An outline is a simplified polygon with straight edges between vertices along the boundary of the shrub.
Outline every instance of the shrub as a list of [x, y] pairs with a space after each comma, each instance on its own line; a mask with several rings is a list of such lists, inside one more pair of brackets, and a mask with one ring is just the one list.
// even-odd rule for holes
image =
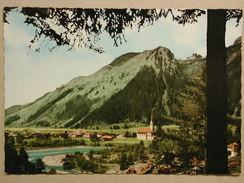
[[36, 124], [37, 127], [49, 127], [50, 126], [50, 122], [42, 120], [40, 122], [39, 120]]

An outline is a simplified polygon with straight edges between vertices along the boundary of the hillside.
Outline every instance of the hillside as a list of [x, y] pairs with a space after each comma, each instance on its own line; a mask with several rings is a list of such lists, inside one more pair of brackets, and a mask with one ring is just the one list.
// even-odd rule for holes
[[[163, 47], [159, 47], [152, 50], [147, 50], [140, 53], [127, 53], [117, 58], [110, 64], [90, 76], [83, 76], [75, 78], [68, 83], [59, 87], [54, 91], [48, 93], [31, 103], [21, 106], [13, 106], [5, 110], [6, 117], [5, 124], [9, 127], [67, 127], [74, 128], [85, 127], [97, 124], [110, 124], [129, 121], [136, 121], [147, 122], [150, 117], [152, 109], [159, 106], [163, 116], [170, 116], [174, 117], [173, 106], [177, 97], [189, 84], [191, 80], [197, 77], [204, 79], [204, 74], [206, 62], [205, 58], [199, 58], [180, 61], [176, 60], [173, 54], [169, 49]], [[241, 83], [240, 79], [241, 71], [241, 43], [237, 41], [227, 49], [228, 60], [227, 61], [229, 114], [236, 117], [240, 116]]]

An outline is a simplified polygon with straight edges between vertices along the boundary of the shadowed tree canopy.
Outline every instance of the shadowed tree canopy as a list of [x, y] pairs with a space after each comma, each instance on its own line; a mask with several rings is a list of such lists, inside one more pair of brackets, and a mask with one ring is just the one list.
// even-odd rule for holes
[[[126, 42], [125, 33], [126, 28], [136, 28], [139, 32], [142, 27], [151, 25], [156, 21], [171, 15], [173, 21], [183, 25], [187, 23], [196, 23], [199, 16], [206, 14], [205, 10], [194, 9], [190, 10], [154, 9], [78, 9], [56, 8], [4, 8], [4, 21], [8, 23], [7, 14], [13, 9], [20, 11], [25, 17], [25, 23], [29, 25], [33, 25], [36, 29], [34, 38], [30, 42], [30, 48], [35, 43], [39, 41], [43, 38], [47, 38], [55, 43], [55, 46], [49, 49], [51, 50], [57, 46], [66, 46], [70, 49], [85, 47], [99, 53], [105, 52], [103, 48], [99, 43], [102, 34], [107, 33], [114, 42], [114, 46], [118, 46]], [[226, 107], [227, 103], [226, 86], [226, 69], [225, 26], [227, 20], [236, 19], [237, 25], [239, 24], [242, 16], [242, 10], [208, 10], [207, 49], [207, 111], [208, 115], [207, 124], [208, 128], [207, 133], [207, 173], [212, 174], [220, 174], [227, 173], [226, 131]], [[36, 48], [35, 51], [40, 51], [40, 48]]]
[[45, 166], [42, 160], [40, 159], [38, 159], [36, 163], [33, 163], [28, 160], [28, 155], [23, 147], [22, 147], [18, 150], [16, 149], [15, 144], [15, 139], [7, 133], [5, 133], [5, 172], [8, 174], [38, 174], [42, 173], [45, 168]]

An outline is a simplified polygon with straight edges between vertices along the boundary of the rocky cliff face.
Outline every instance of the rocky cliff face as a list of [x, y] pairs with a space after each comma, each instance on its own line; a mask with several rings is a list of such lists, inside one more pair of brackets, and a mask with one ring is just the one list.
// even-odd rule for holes
[[[46, 94], [32, 103], [21, 106], [14, 106], [6, 109], [6, 116], [5, 125], [12, 127], [34, 127], [38, 126], [61, 127], [80, 127], [94, 124], [105, 123], [115, 123], [127, 121], [138, 121], [149, 118], [152, 110], [156, 106], [161, 106], [162, 115], [169, 116], [174, 116], [172, 107], [178, 94], [186, 87], [190, 80], [201, 75], [203, 77], [206, 63], [204, 58], [198, 58], [191, 60], [179, 61], [175, 59], [173, 53], [168, 49], [163, 47], [159, 47], [152, 50], [148, 50], [140, 53], [128, 53], [121, 56], [116, 59], [111, 63], [92, 75], [84, 77], [85, 76], [77, 77], [66, 84], [61, 86], [54, 91]], [[229, 113], [232, 115], [240, 116], [240, 100], [241, 96], [240, 92], [241, 84], [240, 78], [241, 70], [241, 42], [236, 42], [227, 49], [228, 57], [227, 63], [228, 79], [228, 91]]]

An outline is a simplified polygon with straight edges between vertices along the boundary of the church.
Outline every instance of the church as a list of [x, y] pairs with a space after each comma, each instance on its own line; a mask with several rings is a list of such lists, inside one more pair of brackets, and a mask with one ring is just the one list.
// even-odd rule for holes
[[137, 139], [144, 140], [151, 140], [155, 137], [153, 136], [154, 128], [153, 121], [153, 117], [151, 114], [150, 127], [151, 128], [140, 128], [137, 133]]

